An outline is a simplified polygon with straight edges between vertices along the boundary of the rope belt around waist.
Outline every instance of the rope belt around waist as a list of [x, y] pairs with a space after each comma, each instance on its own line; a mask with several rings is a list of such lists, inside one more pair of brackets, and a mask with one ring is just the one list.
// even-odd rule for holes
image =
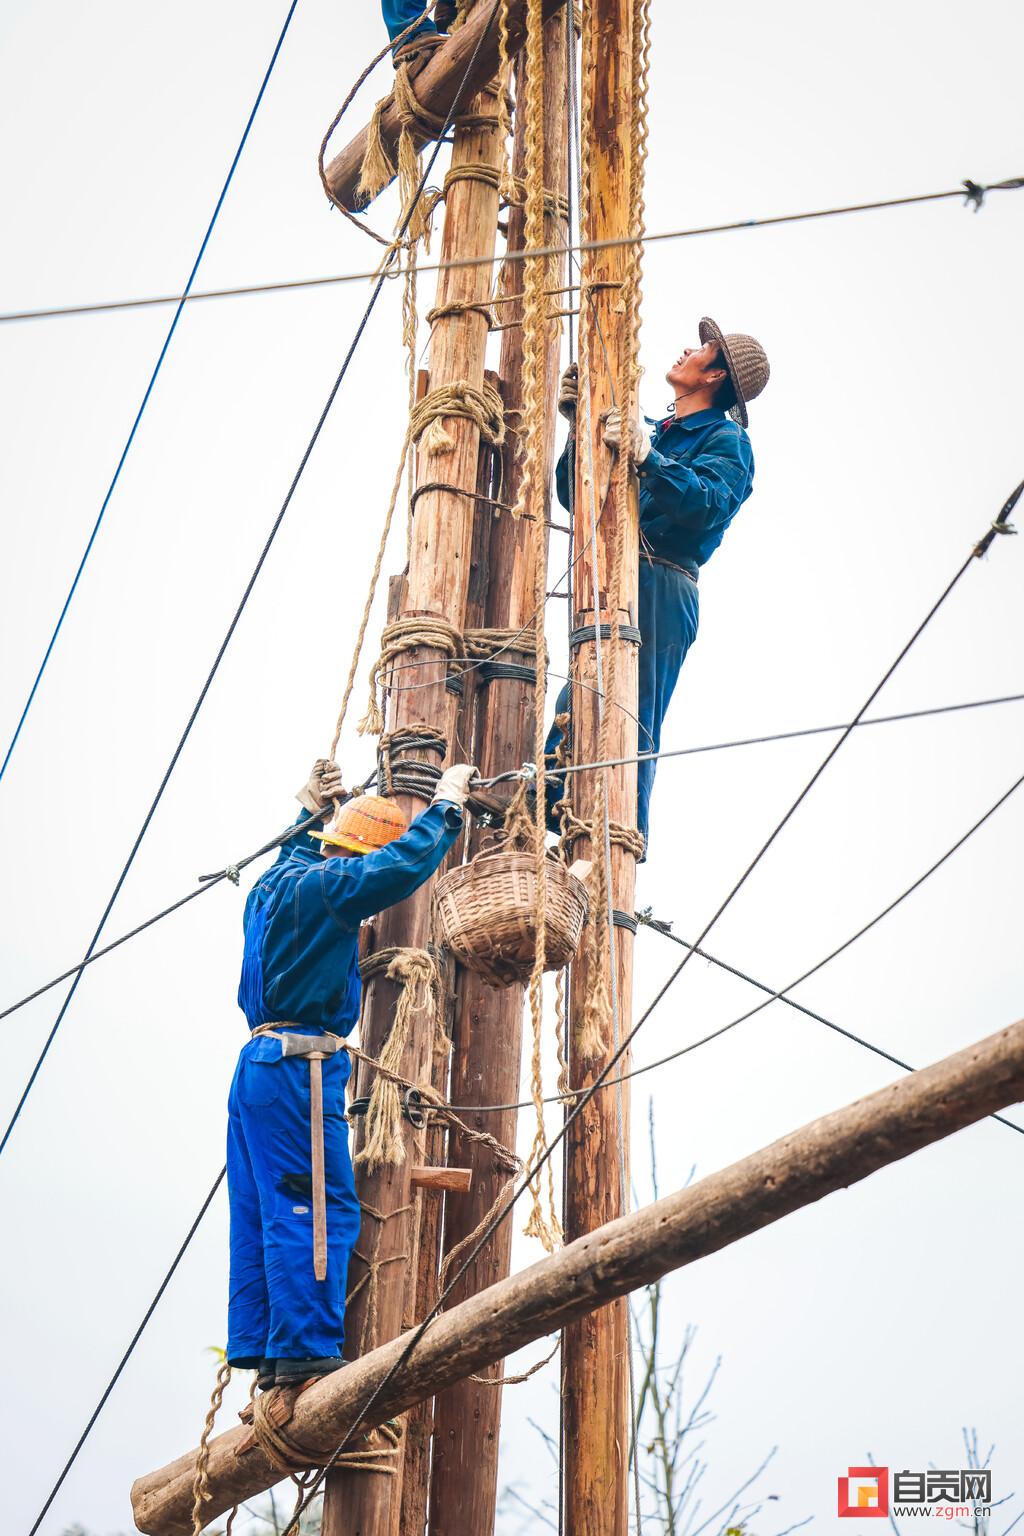
[[310, 1132], [314, 1243], [314, 1273], [316, 1281], [325, 1281], [327, 1273], [327, 1237], [322, 1062], [344, 1047], [341, 1038], [329, 1033], [310, 1035], [285, 1032], [265, 1023], [252, 1030], [253, 1036], [265, 1036], [279, 1040], [282, 1045], [282, 1057], [295, 1056], [308, 1058], [310, 1078]]
[[694, 584], [698, 584], [698, 576], [687, 568], [665, 558], [654, 555], [642, 549], [640, 557], [652, 565], [656, 565], [679, 572], [685, 576]]

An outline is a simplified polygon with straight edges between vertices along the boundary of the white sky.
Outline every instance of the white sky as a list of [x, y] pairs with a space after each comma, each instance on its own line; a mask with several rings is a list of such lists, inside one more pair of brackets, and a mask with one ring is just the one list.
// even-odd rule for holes
[[[763, 339], [774, 366], [768, 394], [752, 408], [756, 490], [702, 581], [702, 628], [666, 731], [671, 746], [848, 719], [1024, 472], [1019, 417], [1021, 195], [1002, 193], [977, 216], [952, 203], [651, 247], [645, 269], [647, 409], [664, 405], [660, 376], [705, 313]], [[187, 310], [1, 794], [5, 1002], [40, 982], [83, 952], [276, 512], [367, 297], [362, 285], [196, 306]], [[1009, 1492], [1024, 1457], [1020, 1404], [1021, 1139], [987, 1122], [682, 1273], [669, 1286], [673, 1325], [698, 1324], [697, 1371], [724, 1355], [710, 1440], [709, 1506], [779, 1444], [762, 1489], [783, 1501], [756, 1522], [760, 1536], [807, 1515], [832, 1529], [836, 1475], [869, 1453], [894, 1467], [959, 1464], [962, 1423], [996, 1441], [995, 1492]], [[7, 1528], [27, 1529], [222, 1161], [225, 1093], [242, 1032], [235, 1004], [242, 894], [225, 885], [88, 973], [0, 1167]], [[651, 231], [997, 180], [1021, 171], [1020, 10], [998, 0], [823, 8], [804, 0], [697, 7], [656, 0], [649, 222]], [[186, 277], [286, 8], [263, 0], [165, 8], [9, 0], [1, 13], [5, 309], [177, 290]], [[328, 745], [404, 416], [397, 290], [386, 292], [111, 923], [115, 935], [285, 825], [309, 761]], [[1009, 707], [862, 732], [848, 746], [708, 941], [712, 951], [778, 987], [815, 962], [921, 873], [1022, 772], [1024, 711]], [[171, 317], [159, 310], [2, 329], [3, 506], [1, 735], [8, 740]], [[890, 920], [800, 991], [808, 1005], [923, 1064], [1019, 1015], [1020, 797]], [[314, 164], [323, 127], [381, 36], [378, 9], [302, 1], [199, 278], [207, 286], [364, 268], [373, 253], [324, 202]], [[655, 1090], [662, 1188], [716, 1168], [894, 1076], [884, 1063], [780, 1006], [637, 1086], [635, 1168], [646, 1199], [645, 1104]], [[46, 1536], [79, 1519], [94, 1533], [130, 1530], [129, 1482], [196, 1442], [211, 1382], [206, 1346], [224, 1340], [226, 1201], [220, 1196], [46, 1524]], [[821, 739], [665, 763], [639, 896], [693, 938], [824, 753]], [[1020, 690], [1021, 551], [1008, 539], [970, 573], [877, 706], [880, 713]], [[750, 989], [695, 963], [639, 1038], [638, 1061], [651, 1060], [751, 1005]], [[507, 1395], [503, 1478], [550, 1495], [530, 1416], [553, 1422], [549, 1375]], [[7, 1022], [1, 1110], [5, 1120], [57, 1009], [56, 993]], [[638, 939], [638, 1006], [677, 962], [678, 950], [646, 933]], [[365, 773], [368, 746], [348, 737], [343, 763]], [[384, 69], [350, 115], [354, 130], [386, 81]]]

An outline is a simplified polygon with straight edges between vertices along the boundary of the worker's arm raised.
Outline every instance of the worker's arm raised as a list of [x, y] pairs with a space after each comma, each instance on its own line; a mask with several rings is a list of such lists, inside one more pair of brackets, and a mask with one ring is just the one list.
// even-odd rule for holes
[[438, 869], [462, 828], [463, 816], [461, 808], [450, 801], [438, 801], [417, 818], [403, 835], [383, 848], [359, 857], [334, 857], [326, 860], [318, 872], [325, 900], [333, 915], [347, 927], [356, 928], [361, 921], [407, 898]]
[[748, 437], [739, 430], [716, 429], [701, 453], [687, 463], [653, 446], [637, 470], [641, 484], [650, 497], [653, 515], [668, 520], [681, 528], [699, 530], [712, 528], [721, 520], [730, 518], [748, 494], [753, 476], [753, 457]]

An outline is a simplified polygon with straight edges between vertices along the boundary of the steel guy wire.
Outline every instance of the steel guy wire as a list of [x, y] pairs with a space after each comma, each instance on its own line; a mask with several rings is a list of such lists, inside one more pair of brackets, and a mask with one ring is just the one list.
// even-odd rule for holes
[[[648, 234], [639, 239], [605, 240], [578, 243], [570, 248], [574, 253], [607, 249], [624, 244], [654, 244], [704, 236], [806, 222], [843, 215], [862, 213], [958, 198], [979, 209], [978, 194], [1024, 188], [1024, 177], [1014, 177], [981, 186], [967, 177], [959, 187], [942, 191], [765, 217], [744, 219]], [[374, 280], [377, 270], [363, 270], [317, 277], [234, 286], [179, 295], [163, 295], [5, 312], [0, 314], [0, 324], [60, 318], [170, 305], [186, 300], [190, 303], [326, 287]], [[561, 245], [509, 251], [493, 257], [468, 257], [417, 266], [418, 274], [451, 270], [458, 268], [547, 258], [561, 253]], [[397, 268], [393, 275], [402, 276], [405, 268]]]
[[221, 1169], [126, 1349], [98, 1401], [79, 1438], [50, 1491], [27, 1536], [35, 1536], [105, 1406], [173, 1277], [226, 1175], [226, 1167]]
[[[383, 288], [389, 276], [389, 258], [385, 258], [377, 274], [376, 281], [334, 382], [250, 577], [162, 779], [123, 868], [115, 884], [86, 953], [86, 961], [90, 957], [126, 879], [212, 684], [272, 546]], [[494, 0], [490, 18], [473, 51], [448, 113], [445, 127], [426, 164], [415, 193], [396, 230], [396, 242], [404, 237], [442, 145], [444, 133], [456, 114], [461, 96], [483, 42], [493, 24], [500, 0]], [[83, 968], [79, 968], [0, 1142], [0, 1155], [5, 1148], [80, 981]]]
[[[213, 874], [201, 876], [197, 887], [127, 932], [68, 968], [0, 1012], [0, 1021], [19, 1010], [76, 973], [97, 961], [224, 880], [235, 882], [237, 874], [258, 858], [278, 847], [299, 831], [293, 823], [286, 831], [243, 858]], [[677, 749], [663, 749], [656, 754], [641, 754], [635, 759], [610, 760], [604, 763], [574, 765], [571, 769], [545, 769], [549, 777], [569, 771], [582, 772], [592, 768], [612, 767], [635, 761], [679, 757], [760, 745], [846, 730], [846, 724], [835, 724]], [[1024, 702], [1024, 693], [1020, 693], [876, 717], [857, 722], [857, 730], [873, 725], [914, 720], [1010, 703]], [[480, 788], [523, 775], [523, 769], [517, 769], [493, 779], [480, 780]], [[358, 793], [370, 786], [376, 778], [375, 770], [361, 785]]]
[[176, 308], [169, 328], [84, 550], [0, 768], [1, 781], [17, 743], [92, 550], [153, 391], [217, 221], [282, 47], [298, 1], [292, 0], [285, 19], [196, 257], [182, 295], [175, 300]]

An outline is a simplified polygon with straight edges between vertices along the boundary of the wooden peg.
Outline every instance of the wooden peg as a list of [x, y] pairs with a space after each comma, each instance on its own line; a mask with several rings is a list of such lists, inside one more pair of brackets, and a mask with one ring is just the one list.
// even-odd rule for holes
[[411, 1171], [411, 1185], [413, 1189], [419, 1188], [432, 1192], [468, 1193], [472, 1183], [472, 1169], [441, 1166], [414, 1166]]

